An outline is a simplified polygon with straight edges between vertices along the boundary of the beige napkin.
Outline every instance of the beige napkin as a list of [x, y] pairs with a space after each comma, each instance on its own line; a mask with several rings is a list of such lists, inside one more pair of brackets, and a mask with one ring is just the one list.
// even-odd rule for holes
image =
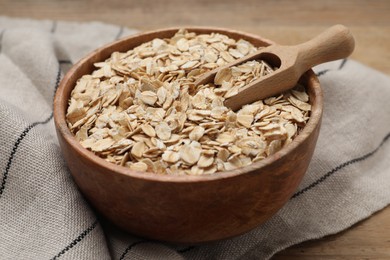
[[61, 78], [73, 63], [97, 47], [135, 32], [129, 29], [97, 22], [89, 23], [79, 23], [27, 20], [0, 17], [0, 239], [0, 259], [267, 259], [280, 250], [303, 241], [336, 233], [369, 216], [390, 203], [390, 78], [378, 72], [351, 60], [341, 60], [315, 67], [323, 87], [325, 101], [323, 123], [315, 154], [303, 181], [293, 197], [276, 215], [263, 225], [241, 236], [223, 241], [201, 245], [173, 245], [136, 237], [116, 229], [93, 212], [77, 189], [62, 158], [53, 124], [52, 99]]

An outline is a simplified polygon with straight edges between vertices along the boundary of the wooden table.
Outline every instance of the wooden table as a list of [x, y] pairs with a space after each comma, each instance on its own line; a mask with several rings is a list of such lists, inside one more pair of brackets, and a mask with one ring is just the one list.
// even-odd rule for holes
[[[48, 0], [0, 0], [0, 15], [41, 19], [50, 19], [80, 21], [88, 21], [95, 20], [122, 25], [143, 30], [174, 26], [199, 25], [208, 25], [232, 28], [258, 34], [283, 44], [294, 44], [307, 40], [329, 26], [337, 23], [341, 23], [351, 28], [357, 42], [355, 52], [351, 57], [390, 75], [390, 0], [374, 1], [342, 0], [325, 0], [321, 1], [305, 0], [288, 1], [284, 0], [275, 1], [269, 0], [242, 0], [238, 1], [228, 0], [187, 0], [152, 1], [94, 0], [85, 1], [65, 0], [60, 1]], [[318, 240], [302, 243], [277, 254], [274, 259], [390, 259], [390, 207], [387, 208], [341, 233]]]

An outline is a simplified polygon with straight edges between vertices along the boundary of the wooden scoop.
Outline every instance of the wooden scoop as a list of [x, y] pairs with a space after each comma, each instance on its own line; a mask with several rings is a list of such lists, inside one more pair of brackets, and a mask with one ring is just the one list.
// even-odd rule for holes
[[274, 44], [226, 65], [211, 71], [198, 79], [194, 84], [196, 86], [213, 82], [217, 72], [223, 69], [238, 65], [251, 60], [263, 60], [268, 63], [273, 67], [279, 68], [271, 73], [252, 82], [241, 89], [239, 93], [225, 100], [225, 105], [235, 111], [242, 107], [243, 105], [281, 93], [294, 87], [302, 75], [313, 66], [326, 62], [344, 58], [350, 55], [354, 49], [354, 39], [348, 28], [342, 25], [335, 25], [311, 40], [301, 44], [293, 46], [285, 46]]

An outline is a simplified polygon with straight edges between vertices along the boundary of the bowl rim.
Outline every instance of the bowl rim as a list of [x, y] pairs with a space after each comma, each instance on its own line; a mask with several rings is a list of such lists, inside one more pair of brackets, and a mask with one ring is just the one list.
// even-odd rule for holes
[[57, 133], [64, 139], [77, 155], [89, 160], [107, 172], [114, 172], [124, 177], [130, 177], [143, 180], [159, 182], [189, 183], [211, 181], [231, 178], [240, 175], [257, 171], [277, 161], [296, 149], [301, 144], [315, 131], [318, 124], [320, 124], [323, 108], [323, 95], [318, 78], [311, 69], [303, 75], [311, 86], [313, 94], [316, 98], [316, 102], [312, 106], [311, 115], [306, 125], [300, 132], [298, 136], [293, 139], [291, 143], [274, 154], [262, 160], [240, 168], [228, 171], [224, 171], [206, 175], [166, 175], [149, 172], [139, 172], [107, 161], [82, 146], [69, 129], [65, 118], [67, 106], [64, 102], [68, 103], [68, 96], [65, 101], [66, 96], [64, 92], [70, 87], [69, 81], [75, 80], [72, 76], [96, 54], [103, 50], [113, 48], [123, 42], [153, 34], [160, 33], [158, 34], [173, 32], [183, 28], [189, 31], [204, 31], [238, 35], [242, 38], [259, 40], [263, 42], [267, 45], [274, 44], [274, 42], [258, 35], [231, 29], [218, 27], [200, 26], [182, 26], [178, 27], [171, 27], [137, 33], [109, 43], [89, 53], [72, 66], [70, 70], [66, 73], [61, 81], [54, 98], [53, 107], [54, 120]]

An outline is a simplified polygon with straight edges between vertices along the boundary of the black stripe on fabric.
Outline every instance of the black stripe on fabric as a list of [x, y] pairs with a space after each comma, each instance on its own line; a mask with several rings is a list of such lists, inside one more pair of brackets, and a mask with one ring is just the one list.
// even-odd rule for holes
[[341, 164], [337, 166], [315, 181], [306, 187], [299, 191], [295, 193], [292, 197], [292, 199], [297, 197], [303, 194], [322, 183], [327, 179], [342, 169], [346, 167], [355, 163], [363, 161], [374, 155], [390, 138], [390, 133], [388, 133], [382, 140], [380, 144], [372, 151], [362, 156], [352, 159]]
[[[141, 241], [137, 241], [129, 245], [122, 254], [119, 259], [119, 260], [123, 260], [127, 254], [131, 249], [137, 245], [144, 243], [147, 243], [151, 241], [145, 240], [139, 240]], [[192, 250], [196, 248], [195, 246], [187, 246], [189, 247], [184, 247], [186, 248], [175, 250], [179, 253], [184, 253]]]
[[326, 69], [321, 71], [320, 70], [317, 74], [316, 72], [316, 76], [319, 76], [317, 77], [324, 75], [329, 71], [331, 70]]
[[[332, 71], [334, 70], [325, 69], [316, 73], [316, 77], [317, 75], [318, 77], [326, 74], [327, 72]], [[348, 60], [349, 59], [343, 59], [340, 64], [337, 70], [341, 70], [344, 66]]]
[[339, 70], [343, 68], [347, 61], [347, 59], [343, 59], [338, 69], [339, 69]]
[[98, 223], [98, 222], [96, 219], [95, 221], [91, 226], [86, 229], [81, 233], [80, 233], [78, 237], [76, 238], [68, 245], [55, 256], [52, 258], [50, 259], [53, 260], [57, 259], [68, 251], [75, 246], [87, 236], [91, 231], [95, 229]]
[[12, 150], [8, 159], [6, 167], [3, 173], [3, 176], [0, 188], [0, 199], [4, 191], [6, 185], [7, 179], [14, 157], [19, 146], [21, 142], [30, 130], [36, 126], [40, 124], [45, 124], [49, 122], [52, 118], [53, 116], [53, 111], [50, 116], [46, 119], [43, 121], [35, 122], [26, 127], [20, 135], [14, 144]]
[[57, 21], [55, 20], [53, 20], [52, 25], [50, 32], [53, 34], [54, 34], [57, 28]]
[[62, 64], [72, 64], [72, 61], [70, 60], [59, 60], [59, 63]]
[[119, 29], [119, 30], [115, 38], [115, 40], [118, 40], [121, 36], [123, 34], [124, 28], [122, 25]]
[[2, 47], [2, 43], [3, 37], [5, 33], [6, 30], [4, 28], [0, 33], [0, 52], [1, 54]]
[[[15, 142], [13, 146], [4, 171], [3, 176], [0, 187], [0, 198], [1, 198], [5, 188], [10, 168], [11, 168], [14, 157], [18, 149], [18, 148], [22, 141], [24, 139], [31, 129], [38, 125], [43, 125], [48, 123], [53, 117], [53, 110], [50, 115], [44, 120], [35, 122], [29, 125], [24, 129]], [[59, 66], [56, 78], [54, 93], [54, 95], [59, 85], [61, 77], [61, 70], [60, 66]]]
[[144, 243], [148, 243], [150, 241], [146, 240], [141, 240], [137, 241], [129, 245], [122, 254], [119, 259], [119, 260], [123, 260], [127, 254], [131, 249], [137, 245]]
[[176, 251], [179, 253], [184, 253], [194, 249], [196, 247], [194, 246], [190, 246], [179, 250]]
[[59, 86], [61, 78], [61, 63], [59, 63], [59, 67], [57, 73], [55, 85], [54, 90], [53, 97], [53, 101], [54, 99], [54, 97]]

